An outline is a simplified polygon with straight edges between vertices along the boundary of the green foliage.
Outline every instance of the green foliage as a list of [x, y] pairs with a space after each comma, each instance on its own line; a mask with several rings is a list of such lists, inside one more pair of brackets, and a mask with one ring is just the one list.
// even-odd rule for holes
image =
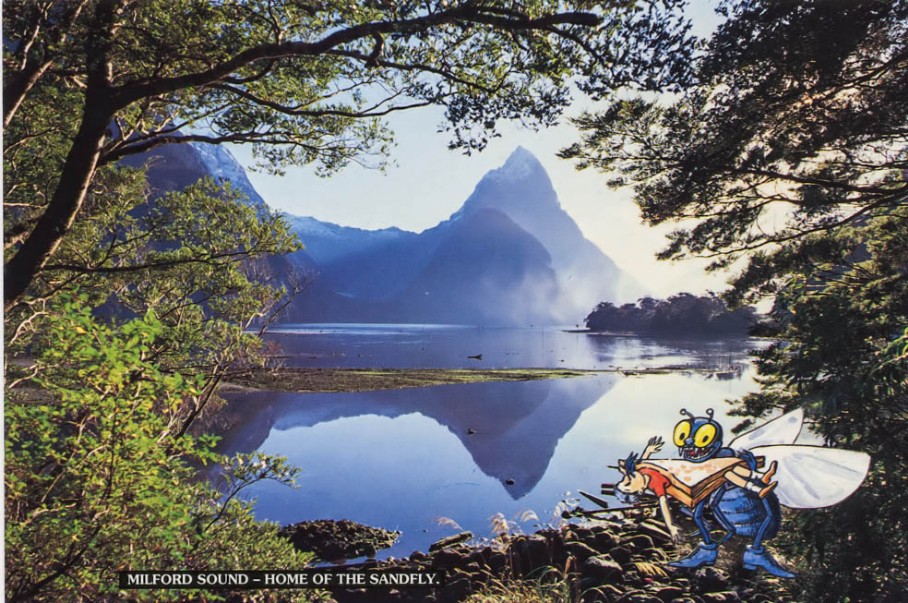
[[810, 234], [865, 220], [873, 210], [900, 206], [908, 189], [902, 171], [906, 168], [905, 129], [908, 110], [902, 100], [908, 92], [904, 65], [908, 35], [908, 9], [903, 2], [864, 0], [839, 4], [818, 1], [773, 3], [757, 1], [726, 2], [725, 9], [732, 16], [719, 28], [696, 63], [695, 82], [675, 103], [638, 99], [616, 102], [600, 113], [583, 116], [576, 122], [586, 134], [583, 142], [561, 152], [578, 160], [578, 167], [594, 167], [617, 173], [613, 184], [633, 183], [644, 220], [653, 224], [696, 218], [674, 232], [662, 258], [677, 258], [689, 253], [715, 258], [715, 267], [727, 266], [738, 257], [756, 250], [770, 250]]
[[[254, 522], [249, 505], [237, 501], [234, 494], [249, 484], [266, 478], [291, 483], [296, 473], [279, 460], [260, 455], [222, 460], [213, 451], [214, 437], [174, 437], [171, 431], [184, 398], [198, 394], [203, 378], [165, 371], [155, 360], [156, 346], [165, 328], [153, 311], [116, 329], [97, 322], [81, 301], [69, 301], [55, 309], [43, 332], [53, 342], [37, 362], [34, 375], [19, 383], [6, 399], [6, 588], [11, 600], [27, 599], [53, 601], [116, 598], [116, 582], [112, 572], [121, 569], [201, 569], [300, 568], [309, 560], [276, 534], [278, 527]], [[198, 468], [219, 461], [228, 466], [229, 486], [223, 493], [193, 478]], [[154, 599], [178, 599], [178, 593], [137, 592], [133, 595]]]
[[185, 431], [208, 404], [219, 381], [232, 372], [261, 364], [259, 338], [245, 330], [255, 324], [263, 324], [288, 293], [267, 268], [267, 257], [299, 249], [299, 244], [283, 219], [269, 210], [257, 210], [241, 203], [238, 194], [203, 180], [181, 191], [150, 200], [144, 195], [145, 179], [142, 170], [110, 168], [100, 171], [95, 189], [89, 194], [83, 214], [57, 252], [55, 261], [44, 269], [33, 289], [44, 297], [7, 314], [7, 353], [35, 352], [56, 343], [41, 336], [46, 305], [62, 294], [78, 294], [107, 317], [141, 316], [153, 309], [161, 324], [154, 351], [156, 363], [165, 370], [206, 376], [203, 384], [194, 394], [184, 397], [178, 414], [184, 419], [176, 429]]
[[[908, 587], [908, 548], [902, 536], [908, 528], [903, 517], [908, 500], [908, 456], [903, 438], [908, 425], [908, 363], [906, 359], [906, 326], [908, 322], [908, 213], [902, 209], [859, 228], [848, 228], [827, 237], [826, 254], [812, 253], [813, 264], [788, 263], [786, 286], [778, 296], [774, 313], [785, 326], [783, 340], [759, 354], [757, 362], [762, 384], [761, 392], [744, 397], [737, 412], [750, 416], [763, 416], [777, 408], [806, 407], [815, 421], [815, 428], [830, 444], [869, 452], [874, 462], [862, 488], [841, 505], [814, 513], [796, 514], [784, 539], [791, 550], [803, 556], [803, 566], [812, 568], [805, 585], [809, 592], [832, 598], [842, 592], [854, 600], [868, 600], [882, 592], [903, 597]], [[814, 248], [813, 240], [805, 240], [803, 245]]]
[[624, 304], [619, 307], [607, 302], [600, 303], [586, 318], [586, 327], [594, 331], [629, 332], [654, 335], [706, 337], [713, 336], [745, 336], [756, 321], [755, 311], [749, 307], [729, 310], [725, 303], [715, 295], [697, 296], [687, 293], [681, 293], [660, 301], [649, 297], [638, 300], [636, 304]]
[[318, 173], [328, 175], [354, 161], [383, 166], [392, 140], [383, 118], [394, 112], [431, 105], [444, 107], [452, 147], [473, 151], [485, 147], [501, 120], [516, 120], [533, 128], [552, 124], [570, 101], [572, 83], [591, 95], [604, 95], [621, 86], [644, 88], [670, 87], [687, 77], [680, 58], [691, 52], [678, 0], [609, 4], [553, 0], [476, 2], [464, 0], [376, 2], [273, 0], [211, 2], [207, 0], [158, 0], [134, 2], [88, 0], [12, 3], [4, 12], [4, 123], [9, 197], [5, 245], [8, 253], [5, 299], [8, 308], [17, 303], [48, 264], [80, 212], [99, 168], [162, 144], [191, 141], [249, 143], [261, 167], [278, 173], [289, 165], [311, 164]]
[[145, 0], [46, 1], [3, 5], [5, 323], [9, 418], [7, 425], [7, 585], [15, 597], [51, 600], [113, 598], [108, 573], [119, 566], [196, 568], [271, 565], [292, 568], [301, 562], [232, 495], [253, 479], [288, 477], [284, 467], [272, 461], [235, 462], [224, 497], [194, 481], [190, 463], [213, 462], [209, 441], [191, 432], [229, 372], [256, 362], [257, 341], [245, 331], [280, 305], [283, 283], [267, 282], [266, 257], [298, 248], [279, 218], [238, 205], [231, 194], [206, 183], [149, 202], [142, 172], [116, 168], [121, 158], [172, 142], [249, 143], [263, 168], [278, 172], [288, 165], [310, 164], [326, 175], [355, 160], [382, 165], [392, 138], [382, 119], [390, 113], [426, 105], [444, 106], [453, 148], [482, 149], [501, 119], [516, 119], [532, 127], [551, 124], [568, 102], [571, 83], [596, 96], [631, 82], [643, 88], [670, 86], [687, 75], [674, 61], [689, 49], [678, 0], [608, 4], [538, 0], [523, 3], [455, 1], [410, 2]]
[[741, 267], [725, 297], [732, 305], [771, 298], [774, 317], [781, 329], [779, 342], [757, 356], [761, 390], [738, 401], [738, 413], [753, 418], [803, 405], [817, 430], [831, 445], [867, 451], [873, 457], [869, 476], [856, 494], [834, 508], [794, 513], [779, 542], [800, 559], [804, 600], [902, 600], [908, 592], [904, 511], [908, 501], [908, 459], [904, 442], [908, 404], [908, 365], [905, 361], [905, 330], [908, 323], [908, 106], [903, 102], [908, 93], [908, 4], [885, 0], [780, 2], [736, 0], [721, 5], [726, 17], [694, 65], [696, 83], [672, 101], [626, 100], [577, 121], [585, 133], [583, 142], [563, 151], [563, 155], [613, 173], [613, 185], [633, 184], [638, 205], [648, 223], [679, 222], [661, 258], [695, 255], [713, 258], [713, 268]]
[[[13, 598], [43, 600], [116, 599], [115, 569], [230, 569], [302, 567], [310, 557], [295, 553], [274, 525], [254, 521], [249, 504], [238, 501], [235, 494], [254, 481], [273, 478], [288, 483], [295, 473], [280, 460], [259, 456], [220, 460], [212, 451], [214, 438], [187, 434], [216, 398], [217, 383], [231, 372], [261, 363], [258, 338], [245, 330], [257, 320], [262, 321], [285, 292], [261, 276], [262, 258], [300, 248], [280, 217], [242, 204], [236, 194], [206, 181], [156, 199], [146, 198], [144, 171], [108, 168], [100, 171], [79, 219], [32, 290], [41, 296], [7, 314], [7, 358], [39, 355], [37, 362], [7, 364], [7, 587]], [[199, 480], [199, 467], [226, 466], [217, 490]], [[181, 599], [178, 593], [147, 593], [148, 599]]]

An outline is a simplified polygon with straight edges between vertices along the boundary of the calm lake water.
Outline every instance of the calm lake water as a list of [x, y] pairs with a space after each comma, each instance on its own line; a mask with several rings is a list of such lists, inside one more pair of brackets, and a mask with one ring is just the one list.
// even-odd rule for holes
[[[632, 450], [640, 452], [649, 437], [659, 434], [668, 442], [682, 407], [699, 414], [712, 407], [728, 428], [736, 422], [726, 417], [726, 402], [756, 389], [746, 351], [762, 344], [753, 340], [677, 341], [569, 333], [561, 329], [480, 329], [465, 327], [413, 325], [284, 325], [268, 338], [279, 346], [286, 365], [299, 367], [480, 368], [531, 367], [629, 370], [665, 366], [707, 369], [706, 373], [680, 369], [669, 374], [645, 375], [602, 373], [577, 378], [511, 383], [482, 383], [360, 393], [300, 394], [269, 392], [230, 394], [227, 401], [242, 414], [241, 425], [222, 440], [225, 452], [260, 450], [284, 456], [302, 470], [297, 490], [266, 481], [247, 490], [246, 497], [257, 499], [256, 516], [284, 524], [315, 519], [346, 519], [403, 532], [397, 544], [380, 556], [405, 556], [457, 531], [457, 525], [479, 537], [491, 536], [490, 519], [496, 512], [515, 522], [529, 510], [538, 518], [521, 523], [523, 531], [532, 531], [538, 524], [557, 523], [560, 501], [575, 499], [579, 489], [598, 494], [600, 482], [617, 482], [617, 471], [607, 468]], [[467, 358], [481, 353], [482, 361]]]

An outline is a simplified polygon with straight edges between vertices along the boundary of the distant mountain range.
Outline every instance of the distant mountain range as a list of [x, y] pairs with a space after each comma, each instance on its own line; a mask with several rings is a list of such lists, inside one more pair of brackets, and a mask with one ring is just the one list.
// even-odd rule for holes
[[[279, 280], [291, 272], [314, 278], [309, 288], [290, 305], [285, 320], [292, 322], [379, 322], [514, 325], [579, 323], [600, 301], [613, 300], [624, 276], [614, 262], [583, 236], [573, 219], [563, 210], [544, 168], [528, 150], [517, 148], [503, 166], [487, 173], [461, 208], [439, 225], [419, 233], [398, 229], [366, 230], [327, 223], [311, 217], [285, 215], [306, 249], [269, 263]], [[266, 206], [239, 164], [226, 148], [199, 144], [168, 145], [129, 160], [128, 165], [149, 165], [149, 184], [160, 192], [179, 189], [205, 176], [227, 181], [255, 207]]]

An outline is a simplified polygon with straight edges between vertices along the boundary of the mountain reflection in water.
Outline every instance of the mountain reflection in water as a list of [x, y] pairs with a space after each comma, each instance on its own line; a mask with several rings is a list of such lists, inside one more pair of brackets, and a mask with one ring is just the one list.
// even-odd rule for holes
[[[684, 373], [627, 376], [617, 372], [543, 381], [464, 384], [371, 392], [316, 394], [265, 392], [233, 393], [226, 396], [237, 425], [220, 443], [224, 453], [258, 450], [287, 457], [290, 463], [302, 469], [298, 490], [267, 482], [255, 485], [245, 495], [257, 499], [256, 516], [284, 524], [314, 519], [345, 519], [402, 531], [400, 542], [383, 555], [404, 556], [415, 550], [426, 550], [431, 542], [456, 532], [446, 517], [478, 536], [490, 536], [489, 517], [498, 512], [511, 519], [530, 509], [540, 518], [522, 527], [528, 532], [534, 523], [551, 523], [559, 501], [576, 496], [577, 489], [598, 492], [600, 482], [618, 479], [609, 466], [632, 450], [639, 451], [649, 437], [660, 434], [668, 441], [681, 407], [696, 411], [712, 408], [724, 419], [725, 401], [755, 389], [740, 341], [732, 353], [715, 347], [695, 353], [668, 344], [623, 338], [621, 353], [608, 356], [626, 367], [647, 366], [670, 355], [674, 364], [701, 365], [704, 355], [723, 361], [714, 374]], [[551, 345], [585, 347], [591, 365], [606, 341], [575, 334], [570, 337], [551, 336]], [[387, 359], [399, 360], [407, 353], [388, 345]], [[439, 334], [429, 330], [412, 336], [426, 343]], [[734, 418], [723, 421], [730, 428]]]

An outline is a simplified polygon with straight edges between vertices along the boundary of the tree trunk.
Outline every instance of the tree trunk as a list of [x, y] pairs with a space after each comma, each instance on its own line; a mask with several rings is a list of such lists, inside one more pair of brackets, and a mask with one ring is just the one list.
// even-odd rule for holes
[[4, 87], [3, 94], [3, 125], [4, 131], [8, 128], [16, 112], [27, 95], [52, 63], [47, 62], [39, 65], [31, 65], [21, 72], [13, 74], [7, 77], [7, 83]]
[[83, 203], [97, 166], [106, 131], [113, 115], [108, 99], [100, 98], [103, 93], [87, 94], [81, 124], [69, 151], [54, 193], [49, 204], [32, 231], [5, 266], [4, 283], [4, 304], [7, 311], [19, 300], [54, 253], [65, 235], [71, 227]]

